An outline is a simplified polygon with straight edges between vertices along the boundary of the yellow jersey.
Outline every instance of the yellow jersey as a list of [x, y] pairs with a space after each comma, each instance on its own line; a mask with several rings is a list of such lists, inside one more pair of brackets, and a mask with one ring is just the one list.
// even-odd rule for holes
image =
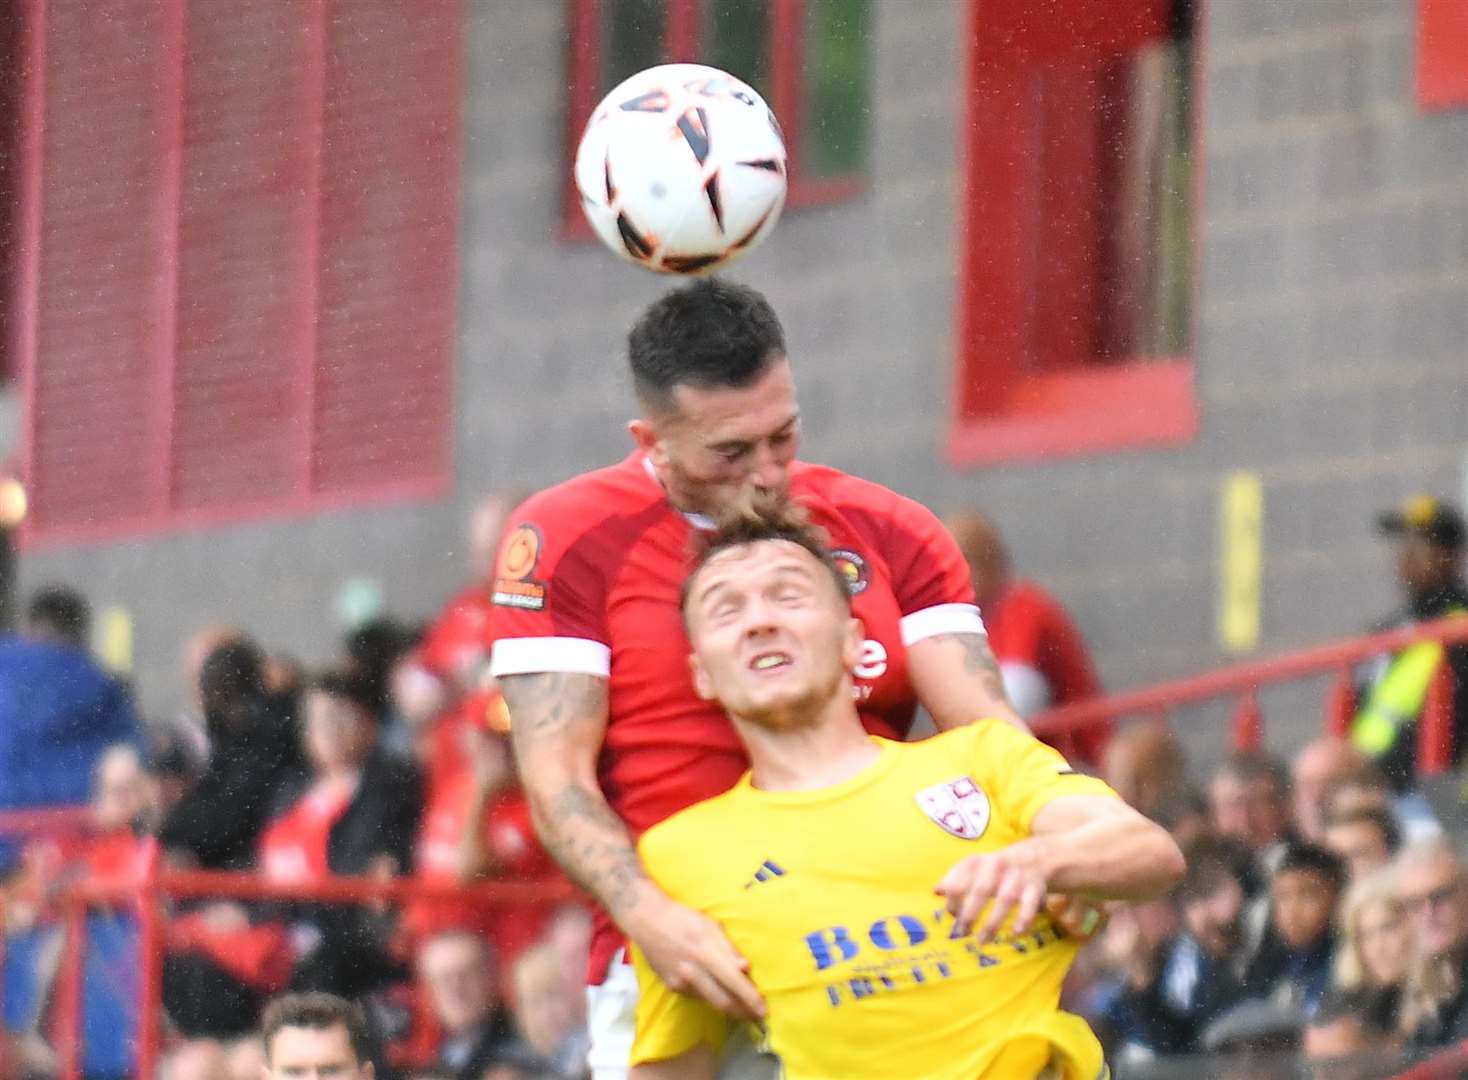
[[[1025, 839], [1035, 814], [1058, 796], [1115, 794], [1100, 780], [1076, 774], [1057, 752], [1004, 722], [986, 719], [914, 744], [877, 739], [877, 762], [842, 784], [801, 792], [766, 792], [753, 787], [748, 773], [729, 791], [674, 815], [645, 833], [638, 846], [649, 874], [670, 896], [716, 919], [751, 966], [751, 978], [768, 1003], [762, 1041], [780, 1058], [786, 1080], [1027, 1080], [1044, 1074], [1072, 1080], [1095, 1080], [1106, 1073], [1099, 1042], [1082, 1019], [1058, 1010], [1061, 984], [1078, 947], [1043, 915], [1023, 936], [1004, 929], [997, 941], [981, 948], [972, 937], [952, 939], [953, 920], [933, 888], [959, 860]], [[668, 990], [636, 949], [632, 952], [640, 986], [632, 1063], [674, 1058], [702, 1041], [719, 1046], [731, 1022], [700, 1000]]]

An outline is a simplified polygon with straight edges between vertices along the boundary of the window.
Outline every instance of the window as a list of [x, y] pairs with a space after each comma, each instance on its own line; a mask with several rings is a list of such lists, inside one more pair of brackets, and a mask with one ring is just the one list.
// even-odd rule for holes
[[1459, 0], [1419, 0], [1417, 69], [1416, 74], [1418, 104], [1427, 109], [1448, 109], [1468, 106], [1468, 5]]
[[662, 62], [700, 62], [727, 70], [753, 85], [769, 101], [785, 134], [790, 165], [788, 207], [840, 200], [863, 188], [868, 144], [868, 82], [871, 0], [567, 0], [570, 55], [564, 220], [566, 231], [574, 236], [590, 236], [575, 193], [570, 164], [586, 121], [601, 98], [624, 78]]
[[215, 5], [192, 0], [116, 0], [103, 20], [84, 5], [33, 2], [23, 6], [14, 336], [21, 402], [20, 467], [31, 503], [25, 541], [85, 540], [265, 514], [436, 494], [448, 484], [451, 459], [462, 15], [456, 0], [429, 0], [411, 5], [329, 3]]
[[1197, 426], [1191, 362], [1194, 241], [1193, 39], [1188, 0], [1075, 0], [1064, 24], [1046, 16], [1046, 0], [972, 0], [966, 96], [956, 414], [948, 455], [958, 465], [1085, 453], [1130, 446], [1175, 444], [1192, 438]]

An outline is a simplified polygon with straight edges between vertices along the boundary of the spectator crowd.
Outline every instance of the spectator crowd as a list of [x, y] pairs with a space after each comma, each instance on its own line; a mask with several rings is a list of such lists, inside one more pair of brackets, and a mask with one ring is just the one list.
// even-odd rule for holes
[[[118, 897], [87, 915], [83, 1073], [101, 1079], [129, 1074], [137, 1015], [137, 925], [128, 898], [155, 868], [246, 872], [303, 894], [290, 900], [219, 897], [170, 901], [162, 984], [167, 1080], [259, 1080], [261, 1012], [283, 991], [327, 991], [363, 1005], [378, 1075], [439, 1080], [577, 1080], [586, 1076], [584, 971], [590, 930], [588, 907], [539, 845], [508, 749], [508, 717], [486, 669], [487, 580], [507, 503], [491, 499], [474, 518], [475, 579], [422, 628], [381, 617], [351, 629], [331, 664], [310, 672], [230, 625], [202, 629], [183, 651], [192, 707], [162, 724], [141, 721], [123, 684], [90, 658], [87, 603], [68, 589], [46, 588], [31, 598], [23, 627], [0, 642], [0, 811], [86, 801], [87, 822], [6, 844], [3, 1076], [55, 1077], [62, 888], [81, 879]], [[1369, 759], [1356, 739], [1311, 741], [1289, 763], [1261, 752], [1236, 752], [1205, 778], [1193, 774], [1182, 743], [1163, 726], [1144, 723], [1078, 732], [1063, 748], [1076, 763], [1100, 772], [1124, 799], [1169, 829], [1187, 854], [1188, 872], [1169, 898], [1116, 909], [1074, 968], [1066, 996], [1100, 1033], [1119, 1075], [1181, 1075], [1165, 1063], [1182, 1055], [1241, 1054], [1264, 1077], [1265, 1059], [1308, 1057], [1317, 1076], [1357, 1077], [1468, 1038], [1468, 869], [1412, 789], [1400, 731], [1387, 730]], [[1079, 630], [1049, 593], [1012, 575], [1005, 546], [989, 520], [967, 512], [947, 521], [970, 563], [1009, 694], [1027, 715], [1101, 691]], [[1401, 575], [1411, 595], [1405, 618], [1420, 620], [1459, 609], [1461, 522], [1439, 505], [1382, 519], [1384, 530], [1405, 536]], [[532, 885], [544, 902], [498, 906], [448, 888], [400, 903], [311, 900], [310, 887], [339, 876], [460, 886], [491, 880]], [[1451, 559], [1413, 558], [1405, 551], [1421, 538]], [[1449, 663], [1463, 669], [1464, 650], [1448, 650]]]

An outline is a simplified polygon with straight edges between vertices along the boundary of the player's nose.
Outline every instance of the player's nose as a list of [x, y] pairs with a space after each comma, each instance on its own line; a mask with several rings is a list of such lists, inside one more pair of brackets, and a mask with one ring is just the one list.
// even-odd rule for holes
[[779, 491], [784, 487], [786, 474], [786, 463], [776, 451], [767, 443], [763, 443], [757, 448], [749, 479], [752, 485], [760, 489], [770, 491]]

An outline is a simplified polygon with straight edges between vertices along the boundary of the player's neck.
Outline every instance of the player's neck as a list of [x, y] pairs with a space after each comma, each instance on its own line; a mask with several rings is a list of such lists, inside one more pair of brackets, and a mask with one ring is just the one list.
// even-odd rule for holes
[[858, 714], [849, 700], [833, 702], [810, 723], [791, 728], [773, 729], [736, 719], [735, 723], [750, 755], [753, 786], [770, 792], [809, 791], [836, 785], [851, 779], [878, 761], [881, 752], [862, 728]]

